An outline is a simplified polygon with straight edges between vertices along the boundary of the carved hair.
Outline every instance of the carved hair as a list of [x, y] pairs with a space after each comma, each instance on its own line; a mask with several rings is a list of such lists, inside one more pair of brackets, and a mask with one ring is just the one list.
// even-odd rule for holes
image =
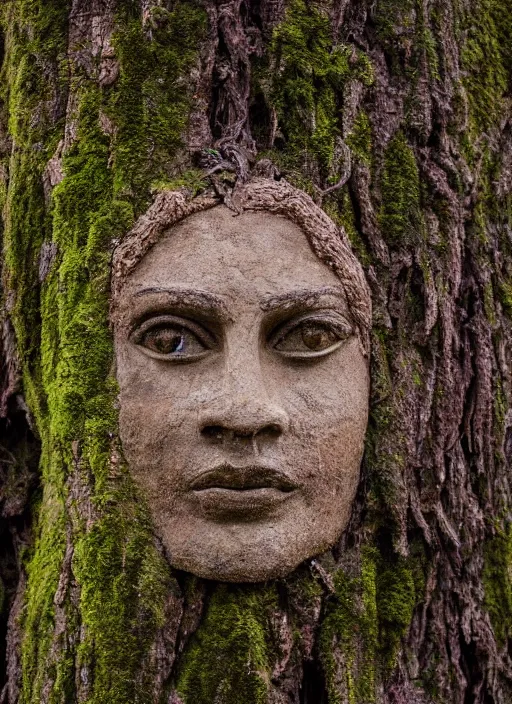
[[[351, 314], [359, 332], [365, 353], [369, 354], [369, 333], [371, 325], [371, 296], [362, 268], [352, 251], [347, 236], [309, 196], [283, 179], [279, 181], [266, 178], [254, 177], [242, 185], [237, 187], [233, 194], [233, 201], [238, 210], [265, 211], [283, 216], [295, 223], [303, 230], [313, 251], [319, 259], [334, 271], [343, 286]], [[112, 288], [114, 304], [123, 283], [141, 259], [169, 228], [191, 215], [214, 207], [222, 203], [217, 196], [204, 195], [193, 198], [183, 191], [164, 191], [159, 193], [152, 205], [139, 219], [114, 252]]]

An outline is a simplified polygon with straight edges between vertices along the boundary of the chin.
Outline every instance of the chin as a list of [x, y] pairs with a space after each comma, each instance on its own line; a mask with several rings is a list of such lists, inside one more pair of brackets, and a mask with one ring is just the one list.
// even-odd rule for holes
[[191, 561], [186, 558], [171, 561], [172, 566], [178, 569], [189, 572], [201, 578], [219, 582], [242, 583], [256, 583], [285, 577], [293, 571], [304, 560], [283, 562], [282, 556], [277, 560], [266, 557], [263, 564], [261, 559], [254, 560], [248, 555], [238, 555], [232, 560], [213, 561], [207, 560]]
[[237, 583], [255, 583], [284, 577], [289, 574], [303, 562], [320, 554], [334, 545], [337, 541], [341, 532], [340, 527], [326, 535], [313, 535], [306, 530], [290, 531], [288, 526], [271, 525], [259, 526], [245, 524], [217, 526], [210, 524], [209, 529], [188, 534], [183, 540], [176, 541], [176, 532], [171, 540], [163, 540], [171, 556], [171, 566], [205, 579]]

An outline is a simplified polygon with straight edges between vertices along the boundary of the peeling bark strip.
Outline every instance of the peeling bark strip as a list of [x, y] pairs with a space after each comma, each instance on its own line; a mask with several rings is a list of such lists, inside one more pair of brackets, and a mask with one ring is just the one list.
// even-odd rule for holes
[[[339, 0], [325, 3], [296, 0], [177, 0], [7, 0], [0, 7], [0, 200], [2, 211], [2, 332], [0, 347], [0, 531], [3, 536], [0, 573], [5, 589], [0, 616], [0, 636], [9, 647], [0, 674], [4, 704], [67, 703], [256, 704], [508, 704], [512, 699], [511, 627], [512, 611], [510, 493], [512, 363], [512, 126], [511, 122], [512, 6], [509, 0]], [[274, 196], [256, 184], [272, 179], [274, 193], [294, 187], [314, 198], [303, 227], [321, 207], [347, 235], [373, 293], [372, 412], [360, 489], [349, 528], [337, 548], [274, 584], [223, 586], [171, 572], [125, 467], [117, 438], [116, 394], [109, 327], [110, 262], [116, 246], [130, 266], [130, 231], [152, 243], [165, 219], [146, 223], [144, 214], [164, 209], [170, 193], [182, 193], [181, 209], [211, 207], [221, 197], [234, 208], [255, 198], [273, 208]], [[41, 496], [34, 497], [34, 454], [40, 454]], [[27, 552], [30, 511], [37, 520]]]

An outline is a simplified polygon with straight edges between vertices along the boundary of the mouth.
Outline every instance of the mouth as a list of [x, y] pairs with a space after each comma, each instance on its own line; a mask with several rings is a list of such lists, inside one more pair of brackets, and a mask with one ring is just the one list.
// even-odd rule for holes
[[292, 496], [297, 489], [297, 485], [281, 472], [267, 467], [255, 466], [235, 467], [229, 464], [225, 464], [203, 473], [190, 483], [190, 489], [197, 499], [204, 512], [212, 517], [223, 518], [235, 516], [240, 520], [253, 520], [264, 515]]

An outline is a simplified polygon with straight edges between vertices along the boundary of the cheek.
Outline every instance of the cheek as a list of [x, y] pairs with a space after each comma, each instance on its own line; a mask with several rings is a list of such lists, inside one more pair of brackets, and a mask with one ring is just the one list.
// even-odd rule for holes
[[147, 404], [139, 398], [125, 398], [121, 393], [119, 422], [121, 441], [126, 458], [132, 470], [136, 473], [144, 469], [159, 470], [163, 465], [169, 469], [182, 466], [197, 440], [197, 425], [194, 420], [198, 413], [187, 412], [173, 399], [154, 399]]
[[188, 406], [191, 393], [190, 384], [185, 376], [170, 380], [163, 369], [146, 358], [141, 362], [135, 354], [118, 355], [118, 372], [120, 415], [119, 413], [120, 435], [124, 453], [134, 477], [141, 483], [146, 484], [151, 481], [158, 481], [163, 472], [173, 474], [183, 463], [183, 456], [187, 450], [183, 448], [183, 439], [195, 437], [195, 428], [190, 427], [197, 413], [192, 413]]
[[145, 491], [154, 510], [163, 503], [168, 508], [183, 489], [183, 484], [189, 465], [194, 465], [199, 443], [198, 434], [198, 419], [200, 410], [205, 404], [215, 370], [205, 365], [198, 369], [191, 365], [169, 365], [157, 362], [139, 354], [128, 347], [119, 346], [117, 351], [120, 415], [120, 436], [125, 457], [135, 480]]
[[135, 441], [148, 444], [154, 442], [154, 436], [160, 434], [171, 435], [192, 424], [196, 421], [198, 409], [203, 401], [205, 378], [208, 374], [198, 374], [188, 365], [173, 365], [155, 361], [131, 349], [129, 344], [117, 347], [117, 376], [120, 392], [119, 396], [121, 423], [126, 426], [125, 435], [130, 442]]
[[323, 431], [330, 433], [330, 428], [340, 428], [344, 425], [365, 430], [368, 418], [369, 376], [365, 357], [356, 349], [349, 349], [343, 355], [331, 357], [315, 365], [287, 369], [279, 384], [282, 390], [282, 401], [289, 410], [290, 417], [298, 419], [304, 428], [309, 428], [312, 432]]
[[130, 473], [151, 507], [157, 523], [167, 520], [169, 513], [175, 510], [184, 490], [184, 471], [191, 452], [191, 438], [196, 438], [192, 429], [184, 427], [182, 414], [178, 414], [173, 410], [173, 405], [165, 400], [154, 400], [149, 404], [139, 398], [125, 397], [121, 394], [120, 401], [119, 429], [123, 452], [129, 467]]
[[347, 355], [344, 364], [333, 358], [321, 365], [301, 371], [296, 369], [286, 383], [283, 399], [291, 421], [296, 448], [304, 460], [310, 458], [302, 465], [311, 477], [323, 482], [338, 481], [341, 476], [352, 483], [358, 480], [368, 418], [369, 379], [366, 362], [362, 355]]

